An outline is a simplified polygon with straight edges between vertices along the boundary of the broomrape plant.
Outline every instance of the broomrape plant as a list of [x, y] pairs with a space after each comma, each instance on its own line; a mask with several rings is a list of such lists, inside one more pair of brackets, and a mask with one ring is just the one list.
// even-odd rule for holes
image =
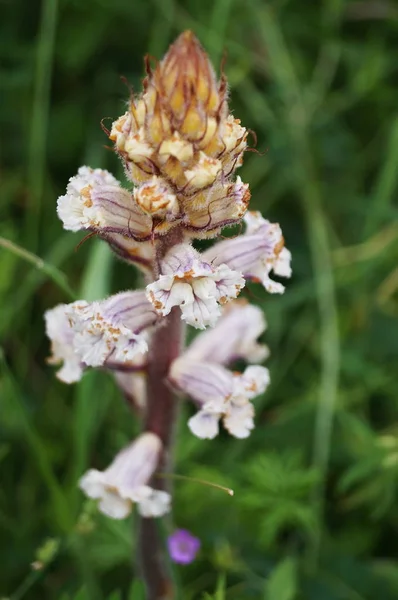
[[[79, 486], [88, 497], [98, 499], [98, 509], [111, 518], [124, 519], [135, 504], [141, 517], [138, 546], [142, 572], [150, 599], [174, 597], [165, 569], [154, 519], [170, 511], [171, 497], [165, 478], [155, 476], [172, 470], [169, 461], [180, 393], [189, 397], [197, 409], [187, 426], [198, 438], [211, 439], [218, 435], [220, 422], [234, 438], [247, 438], [254, 426], [253, 399], [266, 390], [270, 380], [267, 368], [257, 365], [267, 356], [267, 348], [256, 341], [267, 325], [260, 309], [237, 298], [248, 280], [260, 283], [269, 293], [283, 293], [284, 287], [270, 276], [290, 277], [290, 258], [279, 225], [268, 222], [259, 212], [249, 212], [250, 187], [234, 174], [243, 161], [248, 132], [228, 110], [226, 78], [223, 74], [218, 82], [211, 64], [195, 36], [189, 30], [179, 37], [153, 71], [148, 63], [141, 96], [131, 98], [127, 112], [115, 121], [108, 135], [121, 159], [131, 186], [126, 190], [109, 172], [84, 166], [70, 180], [65, 194], [58, 199], [58, 215], [66, 230], [93, 232], [106, 241], [116, 254], [142, 271], [147, 286], [143, 290], [125, 291], [102, 301], [88, 303], [83, 299], [68, 305], [57, 306], [45, 314], [47, 333], [52, 343], [51, 363], [61, 365], [56, 376], [67, 384], [79, 381], [87, 367], [99, 367], [111, 371], [121, 388], [128, 391], [144, 415], [141, 436], [119, 452], [105, 471], [90, 470], [80, 478]], [[195, 240], [218, 238], [223, 228], [244, 222], [243, 234], [217, 242], [203, 253], [193, 247]], [[185, 325], [203, 330], [188, 348], [184, 347]], [[250, 363], [243, 373], [232, 372], [227, 366], [239, 359]]]

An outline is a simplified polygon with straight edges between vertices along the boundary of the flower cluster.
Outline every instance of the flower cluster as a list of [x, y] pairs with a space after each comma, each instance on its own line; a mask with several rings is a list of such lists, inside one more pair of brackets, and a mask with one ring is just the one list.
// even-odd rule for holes
[[[146, 381], [149, 377], [158, 335], [174, 315], [179, 314], [183, 322], [202, 331], [184, 351], [171, 352], [162, 384], [192, 399], [197, 411], [187, 423], [193, 434], [202, 439], [213, 439], [219, 432], [219, 423], [235, 438], [246, 438], [254, 427], [254, 398], [265, 391], [270, 381], [268, 369], [259, 365], [268, 355], [268, 349], [258, 341], [267, 326], [261, 310], [238, 297], [247, 281], [260, 282], [269, 293], [283, 293], [285, 287], [270, 276], [291, 277], [290, 258], [279, 225], [268, 221], [258, 212], [247, 211], [250, 195], [248, 187], [234, 173], [242, 162], [247, 143], [247, 130], [228, 112], [226, 79], [223, 75], [218, 82], [207, 56], [192, 33], [184, 32], [172, 46], [163, 60], [152, 69], [148, 66], [142, 95], [131, 98], [126, 113], [114, 122], [109, 135], [123, 163], [130, 187], [125, 189], [108, 171], [83, 167], [70, 179], [66, 192], [58, 201], [58, 215], [66, 229], [72, 231], [87, 230], [104, 239], [119, 256], [143, 270], [147, 279], [145, 289], [123, 292], [102, 301], [90, 303], [83, 300], [57, 306], [45, 313], [46, 329], [52, 344], [51, 363], [61, 365], [57, 375], [65, 384], [78, 381], [87, 367], [99, 367], [113, 372], [119, 386], [143, 413], [154, 406], [147, 399]], [[120, 452], [106, 471], [90, 470], [81, 478], [80, 487], [90, 498], [99, 499], [99, 510], [114, 518], [125, 518], [135, 502], [144, 517], [159, 517], [170, 509], [170, 495], [156, 484], [155, 473], [167, 456], [166, 437], [155, 427], [145, 426], [139, 438]], [[240, 236], [220, 240], [202, 253], [193, 246], [195, 239], [214, 238], [223, 227], [242, 222], [245, 228]], [[237, 360], [249, 363], [243, 373], [229, 370]], [[162, 411], [162, 400], [159, 396], [156, 411]]]

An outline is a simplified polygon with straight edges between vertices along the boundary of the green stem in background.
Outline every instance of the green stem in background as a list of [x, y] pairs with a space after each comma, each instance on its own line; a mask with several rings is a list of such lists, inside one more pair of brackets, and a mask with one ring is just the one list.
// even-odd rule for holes
[[23, 248], [11, 241], [0, 236], [0, 246], [33, 265], [37, 269], [47, 275], [60, 289], [66, 293], [71, 300], [76, 300], [76, 294], [71, 288], [64, 273], [52, 265], [47, 263], [42, 259], [31, 252]]
[[[92, 598], [102, 599], [87, 557], [87, 551], [84, 540], [75, 533], [75, 517], [67, 500], [62, 486], [56, 476], [46, 448], [32, 421], [31, 416], [22, 400], [23, 394], [15, 378], [8, 365], [2, 348], [0, 346], [0, 375], [6, 387], [7, 392], [6, 397], [11, 399], [14, 409], [17, 413], [24, 432], [24, 438], [36, 466], [48, 491], [50, 505], [58, 528], [71, 547], [78, 568]], [[11, 600], [20, 600], [37, 580], [37, 573], [33, 573], [32, 576], [28, 576], [11, 598]]]
[[35, 82], [30, 137], [29, 141], [27, 182], [29, 193], [29, 209], [26, 214], [26, 239], [30, 240], [30, 247], [33, 251], [37, 250], [40, 231], [40, 214], [44, 185], [46, 154], [46, 147], [48, 124], [51, 84], [52, 67], [57, 16], [57, 0], [43, 0], [37, 49]]
[[[293, 166], [298, 189], [305, 212], [311, 251], [320, 321], [321, 370], [318, 401], [314, 434], [313, 455], [313, 462], [319, 473], [319, 482], [314, 490], [313, 503], [318, 525], [311, 552], [311, 563], [314, 568], [318, 563], [322, 537], [326, 485], [331, 445], [331, 439], [338, 387], [340, 352], [337, 308], [335, 294], [335, 287], [326, 219], [322, 207], [322, 194], [318, 184], [319, 178], [311, 151], [308, 129], [308, 118], [309, 112], [304, 104], [302, 91], [288, 50], [274, 12], [270, 7], [262, 4], [261, 21], [263, 38], [268, 51], [271, 72], [280, 90], [284, 109], [283, 114], [293, 150]], [[257, 19], [258, 13], [253, 12], [253, 16]]]
[[315, 510], [317, 515], [318, 525], [313, 547], [311, 561], [314, 566], [318, 563], [322, 536], [326, 486], [331, 446], [333, 423], [337, 397], [340, 363], [340, 350], [338, 324], [338, 315], [335, 294], [335, 288], [325, 215], [322, 210], [320, 193], [313, 180], [308, 179], [307, 184], [302, 186], [303, 193], [302, 198], [306, 215], [315, 279], [316, 291], [320, 317], [320, 340], [322, 364], [320, 387], [320, 395], [316, 415], [313, 449], [313, 462], [320, 475], [319, 484], [314, 488], [313, 501]]

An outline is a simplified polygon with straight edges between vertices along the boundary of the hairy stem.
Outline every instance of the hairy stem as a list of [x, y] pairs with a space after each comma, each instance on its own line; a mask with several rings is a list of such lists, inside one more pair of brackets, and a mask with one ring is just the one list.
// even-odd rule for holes
[[[180, 309], [176, 307], [164, 319], [162, 324], [154, 333], [148, 358], [147, 375], [147, 409], [143, 430], [152, 432], [159, 436], [163, 444], [163, 452], [158, 469], [159, 473], [170, 472], [172, 459], [173, 433], [177, 415], [178, 402], [167, 381], [167, 377], [171, 363], [178, 357], [181, 352], [183, 344], [184, 332]], [[148, 600], [171, 600], [174, 596], [172, 581], [167, 568], [167, 563], [158, 526], [154, 519], [148, 518], [140, 518], [138, 537], [138, 557], [142, 576], [146, 586]], [[169, 490], [170, 480], [166, 478], [156, 478], [156, 487]], [[162, 255], [167, 250], [166, 246], [162, 250]]]
[[[174, 425], [176, 420], [177, 406], [177, 399], [167, 383], [167, 376], [171, 362], [180, 354], [182, 343], [182, 322], [179, 308], [174, 308], [161, 327], [155, 333], [152, 341], [148, 365], [147, 410], [144, 429], [152, 432], [159, 436], [163, 443], [163, 455], [158, 469], [160, 473], [171, 471], [171, 459]], [[157, 525], [154, 519], [141, 517], [139, 527], [138, 552], [141, 571], [147, 590], [147, 600], [169, 600], [174, 597], [172, 585], [167, 569], [162, 542]], [[156, 487], [167, 488], [170, 484], [169, 480], [156, 478]]]

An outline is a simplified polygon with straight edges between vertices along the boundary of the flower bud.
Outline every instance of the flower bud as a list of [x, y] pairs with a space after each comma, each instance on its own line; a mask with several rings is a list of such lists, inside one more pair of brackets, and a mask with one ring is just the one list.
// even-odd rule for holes
[[160, 105], [168, 115], [172, 127], [190, 141], [199, 141], [205, 137], [209, 126], [214, 130], [214, 119], [220, 119], [226, 108], [225, 99], [226, 94], [225, 85], [217, 83], [214, 71], [207, 55], [196, 38], [191, 31], [186, 31], [179, 36], [157, 67], [153, 75], [152, 84], [160, 101]]
[[175, 194], [173, 194], [169, 186], [159, 177], [153, 177], [153, 178], [144, 183], [139, 187], [134, 190], [134, 198], [139, 207], [146, 213], [154, 217], [163, 217], [167, 215], [172, 218], [177, 215], [179, 211], [179, 206]]
[[[127, 174], [136, 185], [149, 184], [134, 194], [138, 205], [147, 215], [155, 218], [154, 236], [163, 235], [178, 224], [190, 230], [190, 237], [206, 238], [214, 236], [223, 226], [239, 222], [246, 211], [249, 196], [247, 185], [242, 197], [234, 192], [234, 187], [241, 188], [243, 184], [233, 183], [231, 177], [237, 167], [241, 165], [246, 145], [247, 132], [238, 119], [228, 114], [226, 79], [223, 75], [218, 82], [209, 58], [192, 32], [188, 31], [180, 35], [153, 71], [147, 67], [148, 73], [141, 96], [132, 99], [129, 110], [113, 123], [110, 136], [125, 164]], [[153, 179], [162, 180], [166, 187], [165, 198], [160, 198], [158, 192], [150, 193]]]

